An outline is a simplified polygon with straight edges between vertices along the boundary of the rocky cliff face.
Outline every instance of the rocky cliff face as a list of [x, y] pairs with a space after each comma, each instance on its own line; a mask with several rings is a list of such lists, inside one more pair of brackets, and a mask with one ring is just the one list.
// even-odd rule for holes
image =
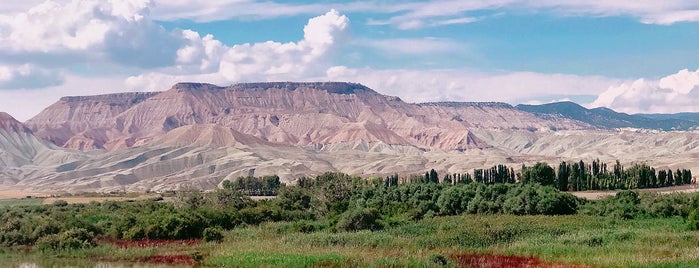
[[196, 83], [181, 83], [162, 93], [129, 93], [87, 97], [65, 97], [26, 123], [40, 137], [60, 146], [82, 150], [97, 149], [111, 150], [130, 147], [144, 142], [182, 126], [202, 124], [213, 124], [230, 128], [238, 132], [274, 143], [301, 146], [316, 146], [359, 141], [411, 146], [427, 149], [464, 150], [490, 146], [471, 133], [471, 128], [544, 130], [553, 129], [581, 129], [590, 127], [577, 121], [561, 119], [557, 121], [543, 120], [507, 105], [498, 104], [454, 103], [408, 104], [395, 97], [382, 95], [360, 84], [346, 83], [300, 83], [282, 82], [237, 84], [227, 87]]
[[116, 137], [121, 137], [120, 133], [114, 129], [116, 117], [130, 108], [153, 96], [158, 93], [135, 93], [123, 93], [93, 96], [63, 97], [59, 101], [48, 107], [36, 116], [25, 123], [37, 136], [59, 146], [84, 150], [99, 149], [104, 148], [104, 144]]

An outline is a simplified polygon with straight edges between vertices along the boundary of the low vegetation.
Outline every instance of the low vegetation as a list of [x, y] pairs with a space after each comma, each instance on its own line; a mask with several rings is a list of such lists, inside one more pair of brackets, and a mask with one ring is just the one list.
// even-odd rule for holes
[[[0, 207], [0, 255], [11, 259], [18, 252], [40, 255], [63, 256], [102, 260], [173, 262], [219, 267], [296, 266], [467, 266], [476, 263], [507, 263], [500, 266], [511, 266], [512, 262], [558, 265], [627, 266], [678, 266], [699, 261], [699, 196], [688, 194], [657, 194], [622, 191], [615, 196], [597, 201], [583, 200], [560, 190], [548, 169], [540, 165], [523, 169], [525, 174], [513, 183], [511, 169], [504, 168], [499, 183], [473, 181], [468, 183], [438, 178], [435, 171], [413, 178], [412, 183], [401, 183], [394, 177], [367, 180], [340, 173], [326, 173], [312, 179], [303, 177], [294, 186], [285, 186], [273, 178], [262, 179], [246, 178], [245, 183], [233, 182], [213, 192], [181, 191], [176, 193], [172, 202], [146, 200], [92, 202], [87, 204], [70, 204], [58, 201], [48, 205], [15, 205]], [[255, 185], [266, 188], [259, 193], [276, 192], [277, 198], [253, 202], [246, 194], [257, 191]], [[196, 241], [185, 246], [175, 243], [142, 243], [138, 241]]]

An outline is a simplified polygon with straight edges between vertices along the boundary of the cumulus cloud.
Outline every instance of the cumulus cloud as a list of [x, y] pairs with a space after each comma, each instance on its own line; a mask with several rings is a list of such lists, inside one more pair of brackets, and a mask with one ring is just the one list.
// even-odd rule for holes
[[609, 87], [606, 91], [602, 92], [594, 102], [588, 105], [591, 107], [607, 107], [619, 111], [630, 113], [666, 113], [689, 112], [699, 112], [699, 74], [699, 70], [693, 72], [685, 69], [675, 74], [670, 75], [657, 80], [639, 79], [635, 81], [621, 84], [622, 85]]
[[183, 41], [177, 33], [168, 32], [148, 18], [152, 2], [145, 0], [117, 1], [86, 1], [74, 0], [63, 4], [51, 1], [47, 1], [33, 7], [27, 11], [10, 15], [0, 16], [0, 55], [5, 55], [5, 58], [17, 60], [34, 58], [37, 54], [62, 59], [61, 55], [80, 58], [85, 61], [106, 60], [130, 66], [146, 67], [165, 66], [173, 64], [175, 59], [175, 53]]
[[189, 72], [197, 72], [206, 73], [218, 71], [219, 62], [222, 56], [228, 48], [218, 40], [214, 39], [213, 35], [208, 34], [202, 38], [197, 32], [189, 30], [182, 31], [182, 36], [187, 40], [187, 44], [183, 47], [177, 50], [177, 56], [176, 61], [177, 65], [177, 69]]
[[[202, 81], [230, 83], [244, 81], [298, 80], [302, 80], [324, 74], [329, 65], [328, 61], [331, 57], [329, 56], [341, 42], [349, 25], [349, 19], [335, 10], [331, 10], [323, 15], [311, 18], [304, 28], [304, 38], [297, 42], [282, 43], [271, 41], [252, 44], [248, 43], [226, 47], [213, 40], [201, 39], [192, 32], [186, 32], [196, 44], [201, 43], [199, 48], [189, 45], [178, 51], [178, 62], [202, 62], [205, 68], [200, 68], [201, 72], [190, 74], [178, 74], [166, 69], [158, 72], [151, 72], [128, 78], [127, 84], [135, 87], [142, 86], [152, 86], [165, 81]], [[211, 53], [206, 53], [206, 47], [210, 48]]]

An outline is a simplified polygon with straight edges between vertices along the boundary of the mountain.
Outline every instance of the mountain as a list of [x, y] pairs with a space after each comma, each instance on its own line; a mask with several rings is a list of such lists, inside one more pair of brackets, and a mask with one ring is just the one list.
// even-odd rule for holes
[[590, 126], [573, 120], [550, 120], [540, 119], [507, 105], [486, 105], [470, 103], [444, 103], [408, 104], [396, 97], [382, 95], [360, 84], [331, 82], [325, 83], [302, 83], [281, 82], [277, 83], [250, 83], [221, 87], [209, 84], [193, 83], [178, 83], [167, 91], [155, 93], [131, 93], [84, 97], [64, 98], [25, 123], [39, 136], [59, 146], [83, 150], [98, 149], [112, 150], [131, 147], [182, 126], [202, 124], [213, 124], [230, 128], [238, 132], [273, 143], [298, 146], [320, 146], [345, 142], [365, 141], [370, 143], [381, 142], [386, 144], [413, 146], [424, 149], [464, 150], [489, 146], [470, 133], [470, 128], [515, 129], [584, 129]]
[[[533, 113], [504, 103], [490, 102], [479, 103], [463, 102], [406, 103], [397, 97], [383, 95], [360, 84], [335, 82], [319, 83], [278, 82], [237, 84], [225, 87], [200, 83], [179, 83], [162, 92], [128, 93], [63, 98], [23, 124], [0, 112], [0, 187], [12, 187], [36, 191], [156, 191], [192, 188], [212, 189], [224, 180], [249, 175], [279, 175], [286, 183], [302, 176], [314, 176], [331, 170], [362, 176], [408, 175], [434, 169], [441, 173], [462, 173], [498, 164], [506, 164], [515, 167], [540, 161], [555, 162], [600, 158], [605, 161], [650, 162], [658, 168], [699, 168], [699, 131], [659, 132], [602, 127], [602, 124], [630, 125], [638, 115], [625, 115], [602, 109], [589, 110], [570, 103], [556, 109], [573, 114], [566, 116], [554, 109]], [[660, 119], [649, 118], [643, 117], [648, 123]]]
[[576, 120], [587, 123], [591, 125], [603, 128], [638, 128], [649, 129], [672, 130], [686, 130], [699, 127], [699, 116], [693, 113], [670, 115], [663, 115], [659, 114], [655, 115], [630, 114], [616, 112], [610, 109], [601, 107], [599, 108], [588, 109], [572, 102], [557, 102], [548, 104], [536, 105], [529, 105], [521, 104], [516, 106], [517, 109], [533, 113], [544, 118], [566, 118]]
[[695, 124], [695, 125], [699, 125], [699, 113], [698, 113], [684, 112], [686, 113], [666, 114], [637, 114], [637, 115], [656, 120], [678, 120], [689, 121]]
[[65, 150], [60, 149], [53, 145], [36, 137], [31, 130], [8, 114], [0, 111], [0, 185], [15, 184], [23, 178], [29, 175], [33, 176], [39, 174], [38, 170], [45, 166], [55, 165], [81, 158], [82, 153]]

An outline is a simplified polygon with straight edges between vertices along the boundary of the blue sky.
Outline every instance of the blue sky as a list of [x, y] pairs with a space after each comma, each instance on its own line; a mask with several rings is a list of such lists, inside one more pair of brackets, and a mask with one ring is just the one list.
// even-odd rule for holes
[[[352, 22], [351, 31], [355, 38], [379, 39], [404, 38], [433, 38], [450, 42], [468, 51], [447, 50], [417, 57], [406, 57], [394, 55], [364, 47], [345, 47], [339, 61], [347, 66], [356, 67], [399, 68], [407, 65], [416, 68], [446, 68], [465, 67], [487, 71], [529, 71], [549, 73], [566, 73], [582, 75], [600, 75], [626, 78], [649, 77], [659, 77], [684, 69], [696, 69], [699, 65], [699, 24], [695, 22], [684, 22], [667, 25], [645, 24], [630, 16], [610, 17], [566, 17], [547, 12], [536, 14], [511, 14], [504, 11], [494, 14], [483, 14], [484, 18], [476, 22], [408, 30], [401, 30], [389, 25], [367, 25], [367, 21], [375, 18], [374, 14], [362, 13], [346, 13]], [[167, 29], [191, 29], [203, 34], [212, 34], [227, 45], [274, 40], [280, 42], [292, 42], [303, 38], [303, 27], [309, 18], [303, 15], [267, 20], [227, 20], [198, 23], [190, 20], [158, 21]], [[359, 60], [350, 57], [354, 52], [364, 56]]]
[[603, 106], [630, 113], [699, 111], [699, 41], [699, 2], [682, 0], [653, 1], [645, 0], [585, 1], [580, 0], [384, 1], [273, 1], [237, 0], [207, 1], [198, 0], [55, 1], [29, 0], [0, 6], [0, 111], [6, 111], [24, 121], [62, 96], [100, 94], [128, 91], [161, 91], [180, 81], [208, 82], [222, 85], [253, 81], [347, 81], [363, 83], [384, 94], [395, 95], [412, 102], [433, 101], [501, 101], [515, 104], [573, 100], [590, 107]]

